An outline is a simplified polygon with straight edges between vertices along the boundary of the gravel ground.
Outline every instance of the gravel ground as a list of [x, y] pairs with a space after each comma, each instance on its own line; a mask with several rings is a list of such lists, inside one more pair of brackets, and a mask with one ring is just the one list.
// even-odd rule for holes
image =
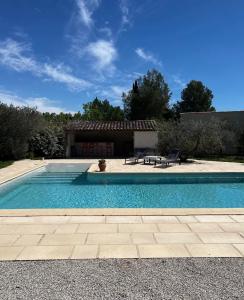
[[192, 258], [180, 259], [117, 259], [95, 260], [82, 260], [44, 261], [0, 262], [0, 300], [11, 299], [48, 299], [57, 300], [66, 299], [111, 299], [115, 300], [120, 299], [221, 299], [244, 299], [244, 260], [237, 258], [221, 258], [207, 259]]

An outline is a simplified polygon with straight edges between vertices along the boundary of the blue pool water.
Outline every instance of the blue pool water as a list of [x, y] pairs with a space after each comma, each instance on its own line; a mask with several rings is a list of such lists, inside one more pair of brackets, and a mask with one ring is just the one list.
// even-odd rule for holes
[[37, 208], [213, 208], [244, 207], [244, 173], [216, 173], [146, 174], [89, 174], [85, 172], [88, 166], [84, 165], [54, 167], [50, 165], [47, 169], [42, 169], [22, 177], [7, 184], [0, 186], [0, 209]]

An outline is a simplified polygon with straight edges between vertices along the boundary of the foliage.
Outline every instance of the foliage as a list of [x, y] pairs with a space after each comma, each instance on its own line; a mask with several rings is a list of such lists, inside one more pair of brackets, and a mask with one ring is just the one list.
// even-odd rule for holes
[[62, 128], [58, 127], [47, 127], [38, 132], [34, 135], [32, 137], [30, 140], [30, 149], [31, 153], [35, 156], [51, 158], [59, 158], [64, 157], [64, 134]]
[[83, 109], [84, 111], [82, 117], [85, 120], [107, 121], [120, 121], [124, 119], [124, 114], [122, 109], [118, 106], [115, 107], [110, 104], [108, 100], [100, 100], [96, 97], [94, 100], [83, 105]]
[[174, 105], [173, 109], [176, 113], [191, 112], [198, 112], [215, 111], [215, 109], [212, 105], [213, 95], [211, 90], [205, 86], [203, 84], [201, 81], [197, 81], [193, 80], [188, 83], [188, 84], [186, 88], [182, 90], [181, 97], [181, 101], [179, 101]]
[[79, 112], [73, 114], [69, 113], [64, 113], [62, 112], [58, 114], [54, 113], [44, 112], [43, 115], [44, 119], [49, 123], [55, 125], [59, 125], [61, 126], [65, 124], [70, 121], [75, 120], [82, 120], [82, 114]]
[[239, 152], [244, 155], [244, 131], [240, 133], [239, 142]]
[[32, 135], [41, 127], [43, 122], [41, 114], [34, 109], [27, 107], [15, 107], [12, 105], [9, 106], [0, 102], [0, 118], [1, 122], [0, 131], [0, 159], [6, 160], [9, 159], [18, 159], [23, 158], [26, 156], [28, 149], [28, 142]]
[[147, 71], [147, 74], [142, 77], [140, 77], [134, 82], [131, 90], [126, 94], [122, 95], [124, 105], [125, 117], [130, 120], [159, 119], [170, 116], [169, 103], [171, 93], [167, 84], [164, 79], [163, 75], [159, 72], [155, 70]]
[[175, 148], [179, 148], [182, 154], [182, 159], [192, 156], [211, 155], [221, 153], [227, 153], [226, 145], [234, 143], [235, 138], [235, 134], [228, 128], [227, 128], [225, 123], [213, 118], [211, 120], [205, 121], [194, 121], [190, 120], [174, 121], [163, 122], [160, 124], [159, 139], [159, 152], [166, 153]]
[[4, 168], [12, 164], [14, 162], [10, 160], [11, 161], [8, 160], [6, 161], [0, 161], [0, 169], [3, 168]]

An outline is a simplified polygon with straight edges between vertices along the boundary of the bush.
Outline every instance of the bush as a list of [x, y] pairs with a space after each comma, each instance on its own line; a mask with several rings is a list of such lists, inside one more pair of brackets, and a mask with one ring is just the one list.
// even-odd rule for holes
[[242, 155], [244, 155], [244, 131], [240, 134], [239, 141], [239, 153]]
[[64, 136], [62, 128], [45, 128], [31, 137], [30, 142], [30, 148], [31, 154], [32, 152], [34, 156], [50, 158], [60, 158], [64, 157]]
[[34, 109], [27, 107], [15, 107], [12, 105], [9, 106], [0, 102], [0, 118], [1, 122], [0, 131], [0, 159], [4, 160], [11, 159], [20, 159], [25, 157], [27, 153], [28, 149], [28, 142], [31, 137], [41, 126], [43, 120], [41, 114]]
[[206, 156], [215, 154], [226, 153], [228, 144], [234, 144], [235, 136], [234, 132], [227, 128], [225, 123], [222, 122], [213, 118], [213, 119], [206, 121], [172, 121], [164, 122], [160, 124], [159, 136], [159, 142], [158, 146], [161, 153], [164, 154], [175, 148], [180, 149], [182, 157], [182, 160], [186, 160], [190, 156]]

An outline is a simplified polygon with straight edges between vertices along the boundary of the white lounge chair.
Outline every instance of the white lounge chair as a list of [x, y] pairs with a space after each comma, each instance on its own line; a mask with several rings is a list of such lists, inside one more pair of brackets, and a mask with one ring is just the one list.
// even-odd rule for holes
[[155, 161], [155, 166], [158, 162], [158, 164], [166, 166], [169, 166], [170, 163], [179, 163], [179, 165], [181, 164], [180, 157], [180, 151], [178, 150], [174, 150], [168, 154], [165, 158], [161, 158], [160, 160]]

